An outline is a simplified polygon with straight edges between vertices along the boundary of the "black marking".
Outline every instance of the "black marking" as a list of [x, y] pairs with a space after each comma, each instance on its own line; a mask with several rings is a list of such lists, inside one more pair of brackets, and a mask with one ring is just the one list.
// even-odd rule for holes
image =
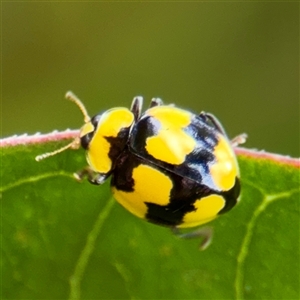
[[129, 142], [131, 147], [137, 155], [142, 157], [145, 158], [150, 157], [145, 148], [146, 146], [146, 142], [147, 138], [157, 135], [161, 127], [161, 126], [160, 122], [156, 119], [150, 116], [146, 115], [144, 115], [132, 128], [131, 132], [130, 133], [130, 140]]
[[[128, 139], [130, 127], [126, 127], [128, 128], [123, 128], [121, 129], [116, 137], [103, 137], [110, 143], [110, 147], [108, 155], [111, 161], [115, 164], [117, 163], [117, 158], [119, 157], [126, 147]], [[114, 169], [115, 166], [113, 165], [112, 169]]]
[[183, 223], [184, 216], [190, 212], [197, 211], [194, 205], [197, 200], [207, 196], [211, 194], [211, 191], [204, 186], [196, 182], [184, 177], [169, 172], [165, 174], [172, 180], [173, 186], [172, 190], [170, 192], [169, 204], [165, 206], [160, 205], [151, 203], [144, 203], [148, 206], [148, 211], [146, 217], [150, 222], [166, 226], [177, 226]]
[[215, 128], [204, 122], [203, 121], [199, 116], [193, 115], [191, 123], [185, 128], [182, 130], [185, 132], [190, 136], [194, 138], [197, 142], [197, 147], [208, 149], [213, 149], [218, 142], [218, 136]]
[[240, 194], [240, 182], [239, 178], [236, 177], [235, 183], [233, 187], [228, 191], [226, 191], [219, 194], [224, 197], [225, 201], [225, 205], [222, 209], [218, 214], [223, 214], [227, 212], [233, 208], [237, 203], [237, 200]]
[[181, 224], [185, 215], [190, 212], [196, 211], [194, 204], [197, 200], [203, 197], [208, 196], [211, 192], [208, 188], [186, 177], [165, 171], [164, 169], [158, 168], [160, 172], [164, 172], [171, 180], [173, 186], [170, 192], [169, 205], [163, 206], [151, 203], [146, 203], [148, 210], [146, 218], [152, 222], [162, 224], [168, 226], [175, 226]]
[[119, 190], [127, 192], [133, 192], [134, 190], [134, 180], [132, 176], [133, 169], [137, 167], [141, 162], [137, 157], [128, 151], [128, 149], [125, 149], [119, 157], [114, 170], [111, 181], [111, 186], [116, 187], [117, 190]]

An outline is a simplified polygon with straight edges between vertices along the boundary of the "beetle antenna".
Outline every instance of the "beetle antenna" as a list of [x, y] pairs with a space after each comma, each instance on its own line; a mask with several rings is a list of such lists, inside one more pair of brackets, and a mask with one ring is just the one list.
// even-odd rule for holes
[[[76, 137], [72, 142], [58, 149], [51, 152], [49, 152], [36, 156], [35, 159], [36, 161], [40, 161], [44, 159], [55, 155], [64, 151], [68, 149], [78, 149], [80, 146], [80, 138]], [[69, 91], [65, 94], [65, 98], [73, 102], [78, 106], [84, 117], [84, 122], [87, 123], [90, 121], [90, 118], [85, 107], [81, 101], [73, 92]]]
[[85, 107], [81, 101], [73, 92], [69, 91], [68, 91], [65, 96], [65, 98], [73, 102], [78, 106], [82, 113], [84, 117], [84, 122], [86, 123], [90, 121], [90, 118]]
[[80, 145], [80, 140], [79, 138], [75, 138], [71, 143], [67, 144], [67, 145], [60, 148], [51, 152], [49, 152], [36, 156], [35, 159], [36, 161], [40, 161], [44, 159], [55, 155], [64, 151], [68, 149], [78, 149]]

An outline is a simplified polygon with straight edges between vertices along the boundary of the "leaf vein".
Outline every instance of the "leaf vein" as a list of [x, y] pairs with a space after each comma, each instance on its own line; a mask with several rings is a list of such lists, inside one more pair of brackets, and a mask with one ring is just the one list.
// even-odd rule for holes
[[43, 173], [45, 174], [34, 176], [32, 176], [15, 181], [12, 183], [5, 185], [7, 186], [0, 187], [0, 192], [6, 192], [6, 191], [20, 186], [24, 184], [35, 182], [37, 182], [41, 180], [48, 179], [53, 177], [62, 176], [68, 177], [74, 179], [73, 175], [70, 173], [63, 171], [58, 171], [60, 172]]
[[[235, 289], [236, 299], [244, 299], [244, 291], [243, 287], [244, 281], [244, 264], [247, 257], [250, 243], [253, 236], [254, 228], [256, 224], [258, 218], [261, 214], [268, 206], [270, 204], [275, 201], [285, 198], [287, 198], [300, 191], [297, 189], [291, 190], [275, 194], [265, 195], [260, 205], [256, 209], [253, 214], [248, 224], [246, 229], [246, 233], [243, 240], [241, 244], [240, 251], [237, 257], [237, 264], [235, 280]], [[248, 184], [256, 188], [261, 192], [263, 191], [252, 184]]]
[[75, 266], [73, 274], [69, 278], [70, 289], [70, 293], [69, 298], [71, 300], [80, 299], [81, 295], [81, 282], [83, 278], [84, 273], [89, 262], [89, 260], [95, 248], [95, 244], [104, 223], [108, 217], [115, 202], [113, 198], [110, 198], [103, 209], [100, 211], [98, 216], [93, 227], [89, 233], [87, 237], [86, 243], [80, 254]]

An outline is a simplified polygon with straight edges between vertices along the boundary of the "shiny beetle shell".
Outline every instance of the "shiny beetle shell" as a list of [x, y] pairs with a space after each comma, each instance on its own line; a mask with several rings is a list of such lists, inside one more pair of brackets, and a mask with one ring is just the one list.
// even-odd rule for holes
[[192, 227], [206, 223], [214, 219], [219, 215], [231, 210], [238, 202], [240, 191], [239, 169], [232, 145], [219, 121], [211, 114], [203, 112], [197, 115], [172, 105], [166, 105], [158, 98], [152, 99], [150, 106], [142, 115], [142, 97], [135, 97], [130, 109], [119, 107], [110, 109], [91, 118], [80, 100], [73, 93], [68, 92], [66, 97], [77, 104], [84, 116], [85, 123], [80, 130], [80, 134], [73, 142], [58, 150], [40, 155], [35, 159], [40, 160], [61, 152], [69, 148], [77, 148], [81, 145], [86, 151], [86, 155], [89, 166], [76, 175], [79, 179], [86, 175], [91, 183], [101, 184], [111, 175], [111, 189], [116, 200], [129, 211], [138, 217], [160, 225], [176, 228]]

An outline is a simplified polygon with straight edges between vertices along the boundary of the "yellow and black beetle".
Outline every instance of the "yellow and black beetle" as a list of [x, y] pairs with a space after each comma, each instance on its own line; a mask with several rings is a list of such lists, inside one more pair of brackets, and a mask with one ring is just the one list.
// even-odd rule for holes
[[119, 107], [110, 109], [102, 113], [90, 118], [80, 100], [73, 93], [68, 92], [66, 97], [77, 104], [84, 114], [85, 122], [80, 131], [80, 136], [70, 144], [56, 151], [38, 156], [37, 160], [54, 155], [68, 148], [77, 148], [81, 145], [85, 149], [89, 167], [78, 173], [79, 178], [87, 174], [90, 183], [101, 184], [111, 175], [111, 187], [114, 198], [129, 211], [138, 217], [157, 224], [174, 228], [194, 227], [208, 222], [220, 215], [232, 209], [238, 201], [240, 193], [239, 167], [231, 144], [243, 143], [245, 136], [241, 135], [232, 142], [229, 141], [223, 128], [220, 123], [213, 115], [203, 112], [198, 115], [171, 105], [166, 105], [158, 98], [152, 99], [150, 106], [142, 115], [142, 97], [134, 97], [131, 109]]

